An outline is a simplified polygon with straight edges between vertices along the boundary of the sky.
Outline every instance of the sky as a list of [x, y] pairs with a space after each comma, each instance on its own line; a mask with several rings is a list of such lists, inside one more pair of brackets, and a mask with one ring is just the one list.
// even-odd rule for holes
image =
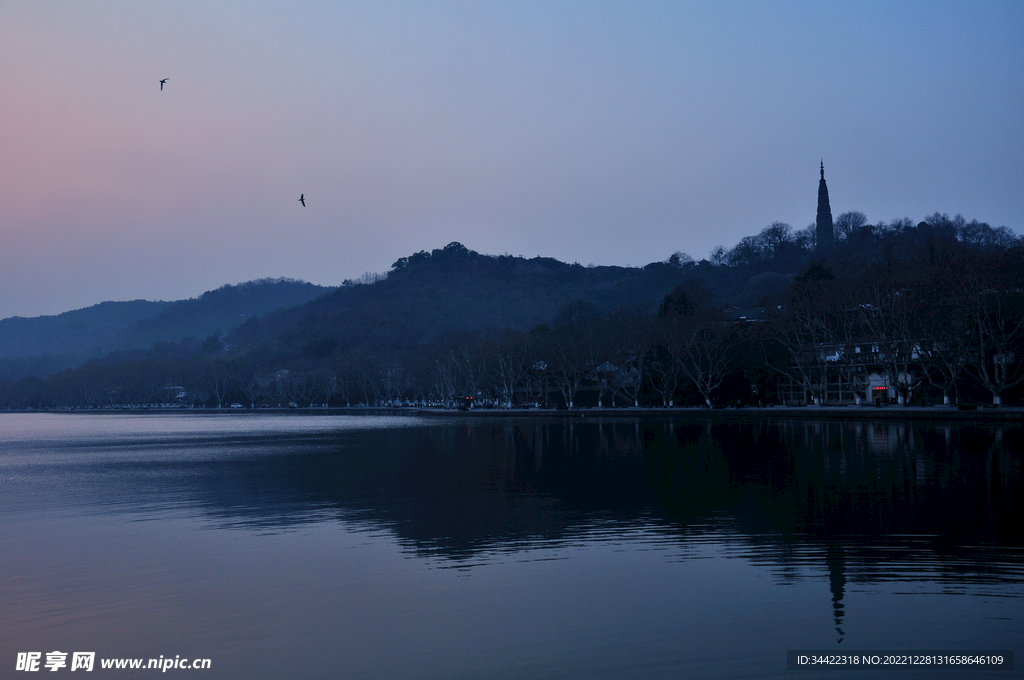
[[815, 218], [819, 160], [824, 160], [833, 214], [859, 209], [873, 222], [944, 212], [1024, 231], [1024, 2], [552, 2], [226, 2], [0, 1], [0, 317], [54, 314], [108, 300], [188, 298], [229, 283], [282, 275], [329, 286], [388, 268], [400, 257], [457, 241], [480, 253], [551, 257], [584, 264], [641, 266], [682, 251], [698, 259], [780, 220], [802, 229]]

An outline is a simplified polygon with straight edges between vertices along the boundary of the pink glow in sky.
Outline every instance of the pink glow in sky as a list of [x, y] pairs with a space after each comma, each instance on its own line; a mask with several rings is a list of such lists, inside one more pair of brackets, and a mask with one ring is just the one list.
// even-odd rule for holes
[[184, 298], [224, 284], [270, 276], [289, 276], [328, 285], [386, 268], [399, 257], [457, 240], [478, 252], [552, 256], [569, 262], [642, 265], [681, 250], [699, 258], [779, 219], [801, 229], [814, 219], [819, 158], [824, 158], [834, 214], [859, 209], [873, 221], [947, 211], [1024, 232], [1024, 7], [1023, 3], [549, 3], [404, 3], [96, 2], [0, 3], [0, 317], [57, 313], [107, 300]]

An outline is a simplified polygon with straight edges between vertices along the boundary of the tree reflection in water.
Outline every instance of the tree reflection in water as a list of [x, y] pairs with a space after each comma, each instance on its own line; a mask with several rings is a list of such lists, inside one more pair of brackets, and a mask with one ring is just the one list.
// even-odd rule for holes
[[827, 571], [839, 637], [846, 583], [905, 578], [909, 569], [958, 587], [963, 582], [1021, 578], [1016, 558], [998, 559], [1003, 552], [1024, 545], [1017, 501], [1024, 436], [1018, 426], [935, 425], [930, 423], [651, 419], [520, 419], [433, 421], [416, 427], [296, 436], [239, 438], [200, 444], [218, 453], [201, 461], [168, 456], [115, 463], [122, 490], [116, 497], [98, 492], [98, 502], [117, 508], [144, 503], [147, 497], [174, 498], [225, 525], [252, 526], [268, 530], [333, 519], [364, 528], [391, 532], [411, 554], [462, 563], [520, 550], [524, 545], [572, 540], [614, 527], [642, 529], [683, 544], [724, 539], [755, 561], [767, 563], [780, 583]]

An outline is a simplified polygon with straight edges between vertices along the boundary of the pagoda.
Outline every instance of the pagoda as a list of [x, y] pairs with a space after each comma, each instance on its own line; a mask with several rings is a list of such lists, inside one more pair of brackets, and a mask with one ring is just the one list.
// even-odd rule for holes
[[835, 240], [832, 215], [830, 207], [827, 185], [824, 177], [823, 160], [820, 167], [820, 178], [818, 192], [818, 198], [816, 224], [816, 247], [820, 250], [829, 248], [834, 244]]

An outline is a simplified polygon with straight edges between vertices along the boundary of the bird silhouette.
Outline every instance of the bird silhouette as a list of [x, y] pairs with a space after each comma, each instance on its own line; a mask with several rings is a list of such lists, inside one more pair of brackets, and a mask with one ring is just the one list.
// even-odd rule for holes
[[168, 78], [164, 78], [159, 81], [160, 83], [160, 90], [162, 91], [164, 87], [164, 84], [170, 79]]
[[305, 208], [305, 205], [304, 194], [300, 194], [300, 198], [299, 201]]

